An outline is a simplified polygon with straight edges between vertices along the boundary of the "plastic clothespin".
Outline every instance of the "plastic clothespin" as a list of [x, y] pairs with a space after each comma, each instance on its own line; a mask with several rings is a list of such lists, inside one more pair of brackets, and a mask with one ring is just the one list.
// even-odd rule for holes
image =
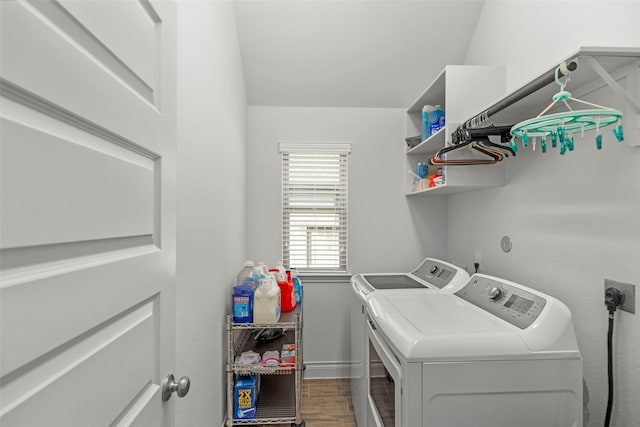
[[601, 133], [599, 131], [596, 136], [596, 146], [598, 150], [600, 150], [602, 149], [602, 145], [603, 137]]
[[551, 134], [551, 138], [552, 146], [553, 148], [557, 147], [557, 133], [554, 131], [552, 131]]
[[565, 130], [563, 126], [559, 126], [557, 129], [558, 138], [561, 144], [565, 144]]
[[510, 142], [510, 147], [516, 152], [518, 151], [518, 147], [517, 142], [515, 137], [513, 137]]
[[521, 137], [522, 142], [522, 146], [526, 148], [527, 146], [528, 148], [528, 136], [527, 132], [524, 132]]
[[563, 137], [558, 139], [560, 140], [560, 154], [563, 155], [566, 153], [568, 147], [567, 146], [566, 140], [563, 135]]
[[532, 151], [535, 151], [536, 149], [536, 141], [537, 143], [536, 137], [533, 137], [532, 140]]
[[546, 153], [547, 148], [546, 137], [542, 137], [540, 143], [542, 152], [545, 153]]
[[622, 142], [624, 139], [623, 128], [621, 123], [619, 121], [618, 124], [613, 130], [613, 133], [615, 136], [618, 142]]
[[568, 149], [570, 150], [568, 151], [573, 151], [574, 149], [574, 139], [573, 135], [569, 135], [566, 139]]

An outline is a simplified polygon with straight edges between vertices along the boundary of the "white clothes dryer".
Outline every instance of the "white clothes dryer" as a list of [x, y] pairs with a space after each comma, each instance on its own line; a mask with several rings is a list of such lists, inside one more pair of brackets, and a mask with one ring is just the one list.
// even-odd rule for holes
[[[352, 277], [351, 282], [353, 292], [350, 311], [351, 315], [351, 389], [352, 403], [358, 427], [367, 427], [367, 412], [369, 404], [368, 399], [368, 391], [369, 387], [367, 375], [369, 371], [366, 357], [368, 353], [368, 339], [366, 333], [366, 299], [372, 294], [400, 295], [435, 293], [451, 293], [457, 291], [467, 283], [469, 276], [464, 269], [447, 262], [432, 258], [426, 258], [413, 271], [406, 273], [373, 273], [357, 274]], [[381, 370], [379, 361], [376, 362], [377, 370]]]
[[393, 380], [394, 388], [392, 399], [382, 400], [379, 406], [375, 397], [371, 399], [373, 416], [368, 425], [390, 427], [440, 427], [463, 426], [486, 427], [582, 427], [582, 362], [569, 309], [557, 299], [513, 282], [482, 274], [474, 274], [464, 287], [453, 294], [409, 295], [374, 293], [367, 299], [368, 324], [367, 333], [371, 345], [380, 357]]

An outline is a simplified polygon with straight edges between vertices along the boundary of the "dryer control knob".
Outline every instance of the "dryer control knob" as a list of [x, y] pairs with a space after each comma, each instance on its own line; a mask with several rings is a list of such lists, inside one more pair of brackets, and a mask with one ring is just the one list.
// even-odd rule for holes
[[491, 289], [490, 287], [488, 294], [490, 299], [494, 301], [495, 301], [501, 298], [503, 294], [503, 290], [497, 287], [492, 287]]
[[438, 270], [438, 266], [433, 266], [431, 270], [430, 271], [431, 274], [435, 274]]

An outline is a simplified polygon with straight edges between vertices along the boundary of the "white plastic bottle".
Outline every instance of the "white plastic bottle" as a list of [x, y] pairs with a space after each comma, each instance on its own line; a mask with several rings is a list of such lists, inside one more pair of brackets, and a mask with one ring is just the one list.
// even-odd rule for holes
[[429, 113], [434, 110], [434, 106], [430, 105], [424, 105], [422, 109], [421, 133], [422, 141], [426, 140], [431, 134], [430, 132]]
[[445, 114], [443, 110], [440, 105], [435, 105], [432, 110], [428, 112], [429, 134], [432, 135], [439, 131], [439, 130], [445, 126]]
[[266, 279], [263, 279], [260, 286], [255, 290], [254, 297], [253, 320], [254, 323], [277, 323], [280, 317], [280, 288], [277, 284], [273, 273], [269, 273]]
[[277, 282], [285, 282], [287, 281], [286, 270], [284, 266], [282, 261], [278, 261], [276, 265], [276, 270], [277, 268], [278, 272], [276, 275], [276, 278]]
[[254, 265], [253, 261], [245, 261], [243, 269], [239, 272], [236, 278], [236, 285], [251, 284], [254, 288], [258, 286], [260, 278], [260, 274], [258, 270]]
[[440, 105], [425, 105], [422, 110], [422, 123], [421, 132], [423, 141], [440, 130], [442, 128], [445, 126], [445, 113]]
[[260, 273], [261, 277], [261, 279], [263, 278], [267, 278], [269, 273], [268, 268], [264, 262], [263, 261], [259, 261], [258, 264], [257, 268]]
[[259, 279], [259, 274], [253, 265], [253, 261], [246, 261], [243, 268], [238, 274], [236, 278], [236, 285], [233, 287], [232, 300], [233, 323], [251, 323], [253, 318], [254, 295], [256, 286]]

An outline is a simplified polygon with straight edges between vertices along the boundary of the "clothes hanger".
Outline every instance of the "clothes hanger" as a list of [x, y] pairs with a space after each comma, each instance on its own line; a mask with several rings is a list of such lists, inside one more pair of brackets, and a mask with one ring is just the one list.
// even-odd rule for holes
[[[477, 165], [494, 164], [502, 161], [505, 155], [493, 147], [479, 145], [480, 140], [470, 140], [472, 139], [460, 143], [445, 147], [430, 157], [430, 163], [437, 166], [446, 165]], [[485, 158], [451, 159], [445, 159], [443, 156], [448, 153], [468, 149], [472, 149], [486, 156]], [[483, 137], [481, 141], [488, 140], [488, 137]]]
[[[517, 150], [506, 144], [510, 139], [510, 131], [513, 125], [496, 126], [492, 124], [488, 127], [458, 129], [455, 135], [452, 134], [453, 144], [442, 149], [432, 156], [430, 160], [431, 164], [438, 165], [472, 165], [493, 164], [503, 160], [506, 157], [515, 156]], [[469, 147], [491, 158], [489, 159], [484, 158], [460, 159], [445, 159], [443, 156], [447, 153], [454, 151], [463, 149]], [[503, 144], [496, 143], [490, 140], [488, 136], [500, 136], [500, 140]]]
[[[495, 125], [489, 122], [489, 125], [475, 127], [473, 128], [458, 128], [452, 135], [452, 140], [453, 144], [443, 148], [439, 151], [431, 158], [432, 164], [439, 165], [468, 165], [491, 164], [501, 161], [506, 157], [515, 156], [517, 150], [507, 144], [510, 140], [510, 131], [513, 125]], [[482, 159], [478, 158], [468, 159], [445, 159], [443, 156], [447, 153], [465, 148], [469, 147], [491, 158], [489, 159]], [[488, 136], [499, 136], [501, 144], [496, 143], [490, 140]]]
[[485, 147], [495, 149], [501, 151], [506, 156], [504, 157], [515, 156], [516, 152], [510, 146], [501, 144], [495, 143], [489, 140], [489, 138], [486, 138], [486, 140], [483, 140], [477, 141], [478, 144]]

